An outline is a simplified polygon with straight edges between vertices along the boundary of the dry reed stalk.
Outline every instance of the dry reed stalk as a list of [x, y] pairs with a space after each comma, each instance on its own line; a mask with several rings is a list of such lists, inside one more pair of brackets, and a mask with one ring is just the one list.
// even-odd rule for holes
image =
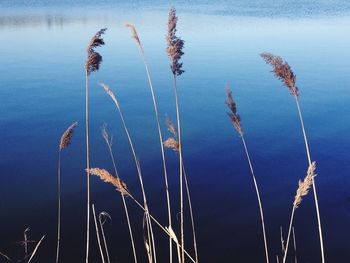
[[281, 250], [284, 255], [285, 252], [285, 248], [283, 236], [282, 226], [280, 226], [280, 236], [281, 246]]
[[[138, 47], [141, 57], [143, 61], [148, 81], [151, 93], [153, 104], [157, 125], [159, 141], [160, 144], [161, 154], [163, 165], [164, 177], [166, 196], [167, 200], [168, 222], [170, 228], [172, 225], [171, 211], [170, 196], [169, 190], [168, 183], [167, 169], [163, 143], [163, 138], [161, 130], [159, 115], [158, 111], [158, 107], [154, 90], [153, 83], [149, 69], [148, 64], [142, 45], [135, 26], [128, 22], [125, 26], [131, 29], [133, 39], [134, 39]], [[172, 263], [172, 242], [170, 237], [169, 239], [169, 253], [170, 263]]]
[[241, 125], [241, 119], [239, 115], [237, 114], [237, 110], [235, 102], [233, 100], [232, 92], [228, 86], [226, 88], [227, 95], [227, 99], [225, 102], [230, 110], [231, 111], [227, 114], [230, 118], [231, 122], [241, 138], [244, 148], [250, 169], [257, 197], [259, 208], [262, 227], [263, 236], [265, 252], [266, 260], [267, 263], [269, 262], [269, 258], [267, 241], [265, 227], [264, 216], [263, 209], [261, 201], [260, 194], [257, 182], [255, 176], [252, 164], [250, 157], [245, 140], [243, 132]]
[[102, 261], [102, 263], [106, 263], [105, 262], [104, 256], [101, 244], [99, 231], [97, 221], [95, 209], [94, 204], [92, 204], [92, 208], [94, 220], [96, 232], [97, 239], [99, 248]]
[[11, 261], [11, 258], [10, 258], [5, 254], [0, 251], [0, 256], [1, 256], [6, 259], [6, 260]]
[[56, 263], [58, 263], [59, 259], [60, 244], [61, 234], [61, 152], [70, 145], [73, 132], [77, 125], [77, 122], [72, 123], [62, 135], [60, 140], [58, 156], [58, 162], [57, 183], [58, 204], [58, 209], [57, 238], [56, 259]]
[[[273, 70], [272, 71], [278, 79], [280, 79], [283, 83], [291, 92], [296, 102], [299, 117], [305, 145], [308, 162], [309, 166], [313, 165], [312, 164], [308, 142], [300, 106], [298, 96], [299, 98], [299, 91], [295, 84], [296, 80], [296, 77], [294, 73], [287, 62], [280, 57], [272, 54], [267, 52], [261, 54], [261, 56], [265, 61], [266, 63], [271, 65]], [[320, 245], [322, 263], [325, 263], [324, 250], [322, 230], [320, 214], [316, 186], [313, 178], [312, 180], [312, 185], [313, 189], [316, 212], [317, 216]]]
[[30, 263], [33, 258], [35, 255], [40, 245], [45, 237], [45, 235], [43, 236], [42, 237], [37, 244], [32, 254], [31, 255], [31, 256], [28, 261], [28, 263]]
[[29, 227], [25, 229], [23, 233], [24, 239], [24, 245], [25, 259], [29, 258], [28, 257], [28, 237], [27, 233], [31, 230], [30, 229]]
[[293, 225], [292, 229], [293, 239], [293, 243], [295, 258], [295, 263], [297, 263], [297, 250], [296, 243], [295, 230]]
[[[107, 258], [107, 262], [110, 263], [109, 251], [108, 248], [107, 243], [103, 226], [107, 220], [107, 218], [111, 220], [112, 220], [110, 215], [106, 212], [102, 211], [99, 215], [99, 223], [101, 230], [103, 240], [105, 249], [106, 251]], [[101, 218], [104, 217], [103, 219]]]
[[131, 148], [134, 159], [135, 165], [137, 170], [139, 181], [141, 187], [144, 205], [146, 209], [146, 214], [148, 214], [149, 227], [150, 235], [149, 239], [151, 240], [152, 249], [154, 256], [154, 262], [156, 263], [156, 251], [154, 239], [153, 230], [150, 217], [149, 218], [149, 213], [146, 195], [144, 187], [142, 173], [141, 169], [136, 153], [132, 140], [123, 115], [116, 97], [111, 89], [106, 84], [102, 83], [100, 83], [101, 86], [104, 90], [110, 97], [114, 103], [116, 107], [120, 117], [123, 127], [128, 139], [129, 144]]
[[[190, 193], [185, 166], [183, 163], [183, 172], [188, 202], [191, 221], [192, 230], [193, 238], [193, 243], [194, 247], [195, 257], [197, 263], [199, 262], [198, 255], [197, 244], [195, 226], [191, 198]], [[163, 142], [164, 146], [171, 149], [177, 153], [179, 152], [179, 150], [177, 138], [177, 133], [175, 128], [172, 122], [169, 117], [166, 117], [167, 128], [169, 132], [173, 135], [173, 137], [169, 137], [166, 141]]]
[[290, 238], [291, 231], [293, 223], [295, 210], [298, 208], [302, 200], [303, 196], [307, 195], [312, 185], [313, 179], [316, 176], [315, 171], [316, 167], [316, 163], [312, 161], [311, 165], [309, 165], [308, 169], [307, 174], [303, 181], [299, 180], [298, 187], [293, 204], [293, 207], [291, 215], [288, 233], [285, 251], [283, 259], [283, 263], [285, 263], [288, 251], [288, 247]]
[[85, 261], [88, 263], [89, 259], [89, 248], [90, 226], [90, 176], [88, 172], [90, 167], [89, 140], [89, 111], [88, 104], [89, 100], [88, 91], [88, 78], [90, 74], [98, 70], [102, 61], [102, 57], [99, 53], [95, 51], [95, 48], [101, 46], [105, 44], [102, 36], [107, 29], [105, 28], [100, 30], [93, 36], [88, 44], [87, 49], [87, 59], [85, 65], [85, 117], [86, 139], [86, 153], [87, 187], [87, 218], [86, 241], [86, 257]]
[[[109, 135], [105, 124], [102, 128], [102, 136], [104, 139], [106, 143], [109, 150], [109, 152], [116, 176], [118, 178], [119, 178], [119, 174], [118, 173], [116, 164], [112, 149], [112, 137], [110, 136]], [[124, 208], [128, 226], [130, 238], [131, 239], [132, 251], [133, 249], [134, 262], [137, 263], [137, 259], [135, 246], [134, 242], [133, 233], [130, 220], [129, 215], [127, 204], [125, 198], [125, 197], [121, 192], [121, 197], [123, 202], [123, 206]]]
[[[166, 51], [170, 60], [170, 68], [173, 75], [173, 85], [175, 100], [176, 111], [177, 121], [177, 125], [179, 148], [179, 169], [180, 191], [180, 218], [181, 240], [181, 245], [184, 250], [184, 228], [183, 207], [183, 169], [182, 171], [183, 163], [182, 145], [181, 136], [180, 115], [179, 108], [178, 95], [176, 78], [185, 72], [182, 68], [182, 64], [180, 60], [183, 54], [184, 41], [180, 38], [176, 36], [176, 28], [178, 19], [176, 15], [176, 11], [174, 7], [172, 7], [169, 12], [168, 21], [168, 30], [166, 38], [167, 44]], [[182, 263], [184, 263], [184, 251], [182, 251], [181, 255], [181, 259]]]
[[[148, 212], [148, 209], [143, 206], [129, 191], [128, 193], [128, 197], [130, 197], [145, 213], [147, 212], [149, 218], [164, 232], [169, 236], [173, 238], [172, 239], [175, 243], [176, 245], [180, 246], [181, 251], [183, 249], [188, 258], [194, 263], [196, 263], [196, 262], [185, 249], [182, 248], [178, 241], [174, 239], [172, 234], [164, 227], [160, 224], [158, 220]], [[102, 181], [107, 182], [115, 187], [120, 186], [119, 182], [118, 184], [113, 184], [114, 180], [109, 180], [111, 179], [104, 180], [104, 177], [109, 178], [112, 176], [109, 172], [103, 169], [97, 168], [93, 168], [96, 174], [90, 173], [97, 176], [102, 180]], [[124, 182], [122, 185], [125, 185]], [[125, 187], [127, 190], [126, 185]]]

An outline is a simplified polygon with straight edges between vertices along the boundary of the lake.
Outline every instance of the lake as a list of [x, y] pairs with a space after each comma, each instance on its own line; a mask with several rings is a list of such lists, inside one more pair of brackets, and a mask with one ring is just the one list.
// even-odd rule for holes
[[[242, 144], [227, 115], [225, 85], [231, 86], [260, 189], [264, 209], [271, 262], [276, 262], [276, 254], [281, 255], [280, 230], [282, 225], [285, 240], [298, 180], [305, 177], [308, 165], [295, 102], [287, 88], [275, 78], [259, 55], [265, 51], [279, 55], [288, 61], [296, 75], [312, 159], [317, 162], [316, 177], [327, 263], [346, 262], [350, 255], [350, 164], [349, 160], [350, 94], [350, 2], [344, 0], [332, 1], [217, 1], [174, 1], [167, 3], [160, 1], [59, 1], [4, 1], [0, 2], [1, 61], [0, 72], [0, 171], [0, 251], [14, 258], [23, 258], [24, 249], [17, 243], [23, 239], [23, 230], [30, 226], [30, 240], [38, 241], [43, 234], [47, 235], [32, 262], [51, 262], [55, 259], [57, 206], [56, 202], [58, 145], [62, 134], [73, 121], [78, 122], [71, 144], [62, 154], [62, 231], [61, 262], [85, 262], [86, 201], [85, 148], [85, 90], [84, 67], [88, 41], [100, 28], [108, 27], [104, 38], [106, 45], [96, 50], [104, 57], [100, 70], [92, 74], [89, 81], [91, 166], [104, 168], [111, 171], [113, 167], [101, 134], [101, 127], [105, 122], [114, 138], [113, 143], [119, 174], [135, 197], [142, 198], [135, 167], [130, 149], [117, 112], [109, 98], [98, 84], [102, 80], [116, 93], [140, 160], [151, 213], [166, 227], [167, 222], [166, 201], [162, 163], [152, 100], [142, 60], [125, 22], [131, 22], [136, 25], [149, 65], [158, 102], [164, 138], [168, 137], [165, 121], [166, 113], [174, 122], [176, 117], [171, 74], [166, 49], [167, 18], [169, 7], [175, 6], [179, 17], [177, 34], [185, 40], [183, 63], [185, 73], [178, 78], [178, 85], [182, 126], [183, 155], [189, 181], [196, 224], [200, 262], [264, 262], [264, 250], [259, 213], [254, 187]], [[113, 220], [104, 224], [112, 262], [132, 262], [132, 252], [120, 195], [110, 186], [91, 176], [91, 198], [98, 212], [107, 211]], [[321, 262], [314, 198], [311, 190], [295, 213], [295, 224], [298, 262]], [[173, 215], [174, 229], [178, 230], [179, 193], [178, 158], [172, 150], [166, 150]], [[128, 200], [140, 263], [146, 261], [142, 232], [142, 212], [135, 204]], [[167, 262], [168, 242], [163, 233], [155, 227], [159, 263]], [[94, 229], [91, 224], [91, 262], [101, 262]], [[185, 210], [186, 247], [192, 254], [190, 218]], [[288, 260], [293, 260], [293, 246]]]

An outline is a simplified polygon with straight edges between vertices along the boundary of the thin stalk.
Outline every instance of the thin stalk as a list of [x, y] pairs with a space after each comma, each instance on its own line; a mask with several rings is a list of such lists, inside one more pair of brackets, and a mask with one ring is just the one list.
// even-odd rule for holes
[[[161, 225], [157, 219], [150, 214], [149, 213], [149, 217], [155, 222], [158, 227], [170, 237], [171, 236], [168, 230]], [[173, 239], [172, 239], [175, 244], [179, 246], [184, 252], [190, 260], [191, 261], [194, 263], [196, 263], [196, 262], [186, 250], [177, 242]], [[129, 194], [128, 196], [144, 211], [146, 211], [146, 210], [129, 192]]]
[[[141, 56], [143, 60], [148, 80], [152, 98], [155, 114], [156, 119], [159, 138], [159, 141], [161, 150], [161, 154], [163, 163], [164, 177], [165, 186], [167, 202], [168, 218], [169, 227], [172, 227], [171, 208], [170, 201], [170, 197], [168, 184], [168, 180], [166, 163], [164, 151], [163, 140], [161, 129], [159, 116], [157, 103], [154, 91], [153, 84], [149, 70], [147, 60], [140, 42], [139, 43], [138, 48]], [[169, 255], [170, 261], [168, 262], [172, 263], [172, 242], [170, 236], [169, 239]]]
[[99, 231], [96, 217], [95, 208], [93, 203], [92, 205], [92, 209], [94, 220], [96, 230], [96, 234], [99, 248], [101, 256], [102, 262], [105, 263], [105, 261], [102, 248], [101, 244]]
[[293, 225], [292, 229], [293, 239], [294, 252], [295, 256], [295, 263], [297, 263], [297, 250], [296, 243], [295, 230]]
[[197, 244], [195, 228], [195, 224], [194, 219], [192, 205], [190, 194], [190, 192], [188, 184], [187, 176], [184, 164], [183, 166], [183, 172], [185, 184], [187, 195], [189, 208], [191, 221], [192, 227], [193, 240], [195, 256], [196, 263], [198, 263], [199, 262], [198, 257]]
[[[318, 200], [315, 183], [314, 178], [312, 178], [312, 183], [314, 196], [316, 212], [317, 214], [318, 228], [319, 232], [320, 244], [321, 253], [322, 263], [325, 263], [324, 252], [323, 238], [322, 231], [320, 215]], [[309, 165], [311, 165], [311, 159], [308, 142], [303, 119], [300, 106], [299, 101], [297, 96], [294, 96], [296, 103], [298, 111], [298, 113], [302, 129], [305, 145]]]
[[284, 255], [283, 259], [283, 263], [285, 263], [288, 251], [288, 249], [290, 237], [293, 221], [294, 217], [295, 207], [294, 205], [292, 211], [291, 215], [289, 227], [287, 239]]
[[28, 238], [27, 233], [29, 230], [29, 228], [26, 228], [24, 231], [24, 243], [25, 259], [29, 258], [28, 257]]
[[265, 229], [265, 226], [263, 210], [261, 201], [260, 196], [259, 190], [254, 173], [254, 172], [251, 161], [246, 144], [243, 133], [242, 133], [240, 137], [241, 137], [244, 147], [247, 158], [251, 172], [255, 188], [259, 206], [261, 220], [262, 228], [264, 243], [266, 259], [266, 262], [269, 263], [269, 259], [267, 241]]
[[11, 258], [10, 258], [6, 255], [4, 253], [0, 252], [0, 256], [1, 256], [8, 260], [9, 261], [11, 261]]
[[101, 230], [103, 240], [105, 249], [106, 251], [107, 258], [107, 262], [110, 263], [110, 260], [108, 248], [107, 244], [104, 230], [102, 221], [101, 220], [101, 214], [99, 214], [99, 222]]
[[58, 160], [58, 166], [57, 181], [57, 185], [58, 203], [58, 212], [57, 235], [57, 239], [56, 258], [56, 263], [58, 263], [59, 259], [60, 240], [61, 224], [61, 180], [60, 176], [61, 170], [60, 172], [61, 160], [61, 152], [59, 149]]
[[[128, 208], [126, 202], [125, 197], [121, 192], [121, 197], [122, 199], [126, 217], [128, 226], [129, 232], [130, 237], [133, 251], [134, 261], [136, 263], [137, 263], [137, 259], [135, 246], [134, 242], [133, 233], [129, 216]], [[119, 178], [119, 174], [118, 173], [114, 156], [112, 149], [110, 144], [106, 141], [108, 146], [110, 155], [113, 165], [116, 176]]]
[[177, 75], [173, 74], [173, 84], [175, 99], [176, 112], [177, 120], [178, 143], [179, 155], [179, 164], [180, 194], [180, 216], [181, 240], [181, 244], [182, 250], [181, 257], [182, 263], [184, 263], [184, 227], [183, 206], [183, 165], [182, 148], [181, 135], [180, 116], [178, 99], [178, 95], [176, 81], [176, 76]]
[[36, 246], [32, 254], [31, 255], [31, 256], [28, 261], [28, 263], [30, 263], [32, 259], [35, 255], [37, 251], [37, 250], [45, 237], [45, 234], [39, 241]]
[[146, 196], [143, 181], [141, 169], [139, 163], [130, 134], [125, 122], [124, 117], [120, 108], [118, 102], [116, 98], [110, 89], [105, 84], [101, 84], [101, 85], [112, 99], [119, 113], [122, 124], [128, 139], [129, 144], [131, 148], [137, 170], [142, 192], [144, 204], [144, 206], [146, 210], [146, 215], [148, 219], [149, 223], [150, 233], [151, 236], [148, 238], [151, 240], [154, 256], [155, 263], [156, 263], [156, 251], [154, 239], [153, 230], [150, 218], [149, 217], [149, 213]]
[[88, 72], [86, 68], [85, 73], [85, 82], [86, 80], [85, 87], [85, 94], [86, 92], [85, 101], [85, 117], [86, 137], [86, 167], [87, 167], [86, 171], [87, 175], [87, 213], [86, 244], [86, 263], [88, 263], [89, 259], [89, 248], [90, 228], [90, 176], [89, 172], [90, 168], [89, 149], [89, 122], [88, 101]]

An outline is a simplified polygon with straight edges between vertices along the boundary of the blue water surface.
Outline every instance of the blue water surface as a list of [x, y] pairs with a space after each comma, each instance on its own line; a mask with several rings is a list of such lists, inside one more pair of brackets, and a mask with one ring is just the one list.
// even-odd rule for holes
[[[242, 125], [260, 189], [264, 208], [271, 263], [281, 254], [280, 231], [282, 226], [285, 239], [298, 180], [305, 176], [308, 164], [295, 103], [287, 88], [271, 74], [270, 69], [258, 55], [265, 50], [283, 56], [295, 72], [312, 157], [317, 163], [316, 187], [319, 199], [327, 262], [346, 262], [350, 255], [350, 180], [349, 175], [350, 53], [349, 49], [350, 5], [348, 1], [190, 1], [163, 2], [145, 1], [116, 2], [112, 1], [0, 1], [0, 139], [0, 251], [15, 259], [23, 258], [24, 252], [18, 241], [22, 241], [24, 228], [30, 227], [30, 239], [38, 241], [42, 235], [46, 236], [36, 256], [36, 262], [51, 262], [55, 259], [56, 237], [56, 201], [58, 144], [62, 134], [73, 121], [79, 121], [70, 146], [62, 154], [62, 233], [61, 262], [83, 262], [85, 257], [86, 200], [85, 149], [85, 90], [84, 67], [87, 43], [100, 28], [109, 27], [104, 37], [106, 45], [97, 50], [104, 57], [100, 70], [90, 77], [90, 130], [91, 166], [113, 171], [107, 148], [101, 136], [100, 127], [106, 122], [113, 137], [113, 146], [120, 175], [138, 200], [142, 197], [129, 145], [113, 103], [98, 84], [102, 80], [115, 92], [130, 130], [141, 165], [151, 213], [166, 227], [167, 221], [166, 200], [160, 150], [151, 96], [142, 60], [128, 29], [123, 26], [126, 21], [135, 23], [148, 60], [158, 102], [164, 137], [169, 136], [165, 123], [165, 114], [175, 121], [175, 103], [165, 41], [168, 9], [174, 4], [178, 11], [178, 33], [185, 41], [183, 64], [185, 73], [178, 78], [184, 157], [195, 215], [200, 262], [264, 262], [264, 250], [258, 206], [252, 179], [241, 141], [226, 115], [224, 86], [230, 83], [242, 121]], [[113, 220], [104, 225], [112, 262], [132, 262], [132, 254], [124, 212], [119, 194], [111, 186], [91, 177], [92, 200], [98, 212], [107, 211]], [[320, 262], [320, 249], [313, 193], [311, 190], [295, 213], [295, 228], [298, 262]], [[166, 150], [175, 232], [179, 230], [178, 212], [180, 208], [179, 197], [178, 158], [174, 152]], [[132, 201], [128, 201], [140, 262], [146, 262], [142, 225], [143, 213]], [[167, 262], [168, 243], [165, 235], [156, 227], [158, 262]], [[91, 224], [91, 262], [100, 262], [95, 232]], [[193, 254], [190, 220], [186, 209], [186, 248]], [[291, 246], [290, 261], [294, 260], [294, 252]]]

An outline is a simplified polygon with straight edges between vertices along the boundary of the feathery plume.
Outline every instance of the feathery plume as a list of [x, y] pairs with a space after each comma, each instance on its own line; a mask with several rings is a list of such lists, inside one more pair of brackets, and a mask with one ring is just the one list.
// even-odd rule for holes
[[176, 11], [174, 7], [172, 7], [169, 12], [168, 21], [168, 32], [166, 37], [167, 43], [167, 47], [166, 51], [171, 61], [170, 67], [173, 74], [175, 77], [175, 75], [180, 76], [185, 71], [182, 68], [183, 63], [180, 63], [179, 61], [184, 53], [182, 50], [184, 46], [184, 41], [180, 38], [176, 36], [176, 31], [177, 31], [176, 27], [178, 19], [176, 15]]
[[108, 147], [112, 147], [113, 140], [113, 136], [110, 136], [108, 132], [107, 125], [108, 124], [104, 123], [101, 128], [101, 132], [102, 136], [106, 142], [108, 146]]
[[261, 56], [265, 61], [266, 63], [271, 65], [273, 68], [272, 72], [274, 73], [277, 78], [281, 80], [284, 84], [291, 92], [296, 98], [299, 95], [298, 88], [295, 86], [296, 76], [287, 62], [282, 59], [281, 57], [277, 56], [274, 55], [270, 53], [265, 52], [261, 54]]
[[174, 125], [168, 116], [166, 116], [166, 118], [167, 130], [174, 135], [175, 138], [177, 135], [176, 129], [175, 129]]
[[141, 50], [143, 53], [143, 49], [141, 43], [141, 42], [138, 36], [135, 25], [134, 25], [131, 23], [126, 23], [125, 26], [129, 28], [130, 28], [132, 35], [133, 39], [134, 39]]
[[299, 180], [299, 186], [296, 193], [295, 198], [293, 205], [296, 209], [300, 205], [303, 196], [307, 195], [307, 194], [309, 190], [312, 185], [313, 180], [316, 175], [315, 172], [316, 166], [316, 162], [312, 162], [309, 166], [308, 169], [307, 174], [303, 181]]
[[109, 86], [104, 83], [100, 83], [100, 85], [111, 98], [115, 104], [117, 108], [119, 108], [119, 104], [113, 92], [110, 88]]
[[240, 123], [241, 119], [239, 115], [237, 114], [237, 110], [235, 102], [233, 100], [232, 92], [229, 87], [228, 85], [226, 88], [227, 98], [227, 99], [225, 102], [231, 112], [229, 112], [227, 113], [230, 118], [233, 125], [241, 137], [243, 135], [243, 131]]
[[107, 183], [109, 183], [116, 187], [116, 190], [123, 194], [125, 196], [129, 196], [129, 193], [126, 184], [120, 179], [110, 174], [107, 170], [98, 168], [90, 168], [88, 172], [93, 175], [100, 177], [101, 180]]
[[171, 137], [169, 138], [163, 142], [163, 145], [168, 148], [172, 149], [176, 152], [180, 151], [179, 150], [179, 145], [177, 140]]
[[100, 30], [91, 38], [91, 39], [88, 45], [87, 50], [87, 60], [85, 66], [88, 75], [89, 75], [93, 72], [98, 70], [101, 62], [102, 62], [102, 57], [99, 53], [95, 51], [95, 48], [101, 46], [105, 44], [103, 39], [102, 36], [108, 28], [104, 28]]
[[62, 151], [62, 150], [70, 145], [72, 136], [73, 134], [74, 129], [76, 128], [78, 123], [77, 122], [73, 122], [75, 123], [71, 124], [63, 134], [61, 138], [59, 146], [59, 150]]

